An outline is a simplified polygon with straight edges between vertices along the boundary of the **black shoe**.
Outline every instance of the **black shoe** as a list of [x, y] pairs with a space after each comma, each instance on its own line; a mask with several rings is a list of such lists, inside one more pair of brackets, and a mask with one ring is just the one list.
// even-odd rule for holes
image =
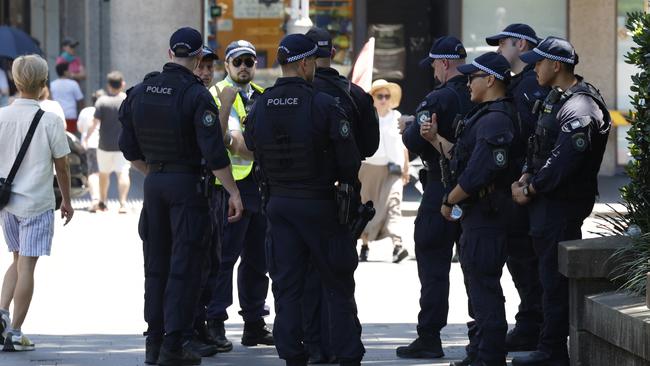
[[171, 351], [167, 350], [163, 345], [160, 349], [160, 352], [158, 360], [158, 365], [163, 366], [178, 366], [201, 365], [201, 357], [190, 350], [185, 346], [180, 349], [176, 351]]
[[149, 337], [146, 338], [145, 353], [145, 363], [149, 365], [156, 365], [158, 361], [160, 350], [162, 344], [162, 340]]
[[450, 366], [471, 366], [475, 359], [475, 357], [467, 355], [463, 360], [459, 361], [455, 361], [450, 363]]
[[408, 251], [400, 245], [398, 245], [394, 247], [393, 254], [393, 263], [398, 263], [408, 256]]
[[332, 364], [337, 363], [336, 357], [332, 355], [328, 355], [323, 351], [319, 345], [315, 344], [305, 344], [305, 351], [308, 356], [308, 364]]
[[245, 346], [268, 345], [274, 345], [274, 340], [271, 331], [267, 327], [263, 319], [253, 322], [245, 322], [244, 327], [243, 336], [242, 334], [241, 344]]
[[569, 366], [570, 363], [568, 355], [554, 356], [548, 353], [540, 351], [534, 351], [527, 355], [513, 358], [512, 362], [512, 366]]
[[440, 338], [431, 336], [423, 337], [420, 336], [410, 344], [407, 346], [401, 346], [396, 349], [396, 355], [401, 358], [415, 358], [420, 359], [439, 358], [444, 357], [444, 353], [442, 349]]
[[366, 262], [368, 261], [369, 247], [366, 245], [362, 245], [360, 249], [359, 258], [359, 262]]
[[35, 350], [35, 344], [28, 339], [24, 334], [20, 336], [13, 335], [13, 332], [7, 332], [6, 335], [4, 345], [2, 351], [7, 352], [33, 351]]
[[202, 343], [212, 345], [216, 345], [216, 341], [212, 338], [205, 322], [203, 322], [199, 324], [195, 324], [195, 325], [194, 331], [196, 339]]
[[201, 357], [210, 357], [214, 355], [218, 352], [218, 347], [213, 344], [207, 344], [200, 341], [195, 337], [187, 343], [185, 347], [186, 347], [191, 351]]
[[505, 339], [506, 347], [507, 351], [510, 352], [534, 351], [538, 349], [537, 348], [539, 337], [539, 330], [530, 332], [523, 331], [520, 327], [514, 326], [516, 327], [508, 332]]
[[231, 342], [226, 338], [225, 333], [225, 329], [223, 321], [211, 320], [207, 320], [207, 330], [209, 335], [213, 340], [215, 345], [217, 346], [218, 352], [228, 352], [232, 350], [233, 346]]

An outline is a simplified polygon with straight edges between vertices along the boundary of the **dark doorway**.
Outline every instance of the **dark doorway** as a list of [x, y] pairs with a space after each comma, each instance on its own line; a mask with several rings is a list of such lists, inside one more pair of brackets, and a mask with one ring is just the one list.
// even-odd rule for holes
[[402, 113], [412, 114], [425, 95], [433, 89], [434, 85], [432, 69], [419, 69], [418, 62], [427, 55], [433, 39], [442, 35], [451, 34], [460, 37], [459, 30], [460, 16], [457, 1], [439, 0], [367, 0], [367, 35], [376, 37], [375, 64], [376, 73], [372, 78], [383, 78], [400, 84], [403, 90], [402, 102], [399, 108]]
[[20, 29], [29, 34], [30, 34], [30, 0], [0, 0], [0, 25], [12, 26]]

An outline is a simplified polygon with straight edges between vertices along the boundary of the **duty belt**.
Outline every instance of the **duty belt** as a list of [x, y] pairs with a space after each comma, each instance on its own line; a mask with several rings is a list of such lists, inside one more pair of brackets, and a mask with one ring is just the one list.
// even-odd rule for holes
[[270, 189], [270, 196], [278, 196], [292, 198], [314, 199], [319, 200], [334, 200], [336, 196], [334, 189], [330, 189], [322, 190], [324, 189], [317, 190], [299, 189], [295, 189], [282, 187], [272, 186]]
[[147, 164], [149, 173], [180, 173], [197, 174], [201, 174], [201, 167], [199, 166], [181, 164], [173, 163], [151, 163]]

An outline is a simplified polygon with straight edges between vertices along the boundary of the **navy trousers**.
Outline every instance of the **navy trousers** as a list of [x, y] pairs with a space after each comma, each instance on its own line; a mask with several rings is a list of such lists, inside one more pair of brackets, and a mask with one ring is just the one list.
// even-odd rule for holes
[[538, 261], [529, 232], [529, 220], [527, 207], [516, 204], [513, 200], [512, 204], [508, 243], [508, 251], [507, 266], [519, 295], [520, 302], [516, 316], [516, 327], [528, 335], [538, 335], [543, 320], [542, 309], [542, 288], [538, 272], [530, 269], [538, 267]]
[[[223, 233], [221, 260], [212, 297], [207, 310], [207, 318], [222, 321], [228, 320], [227, 309], [233, 302], [233, 270], [236, 262], [241, 256], [241, 261], [238, 268], [238, 278], [237, 282], [240, 308], [240, 313], [245, 322], [257, 321], [270, 313], [265, 305], [269, 284], [265, 247], [265, 242], [267, 231], [267, 219], [261, 212], [258, 205], [247, 205], [246, 198], [242, 196], [245, 207], [242, 219], [234, 223], [228, 223], [226, 215], [222, 215]], [[223, 203], [228, 201], [228, 194], [223, 190]]]
[[578, 200], [568, 200], [550, 199], [542, 196], [537, 198], [530, 204], [531, 230], [534, 249], [539, 259], [539, 275], [543, 291], [542, 303], [544, 318], [538, 349], [558, 357], [568, 356], [567, 339], [569, 332], [569, 306], [568, 279], [558, 272], [558, 242], [569, 240], [577, 240], [582, 238], [581, 227], [584, 221], [592, 211], [595, 198], [589, 198]]
[[275, 302], [276, 316], [273, 331], [276, 347], [280, 358], [292, 362], [305, 360], [303, 324], [303, 303], [306, 279], [310, 263], [314, 265], [320, 276], [325, 294], [322, 306], [326, 306], [332, 343], [330, 347], [339, 360], [355, 362], [361, 360], [365, 351], [361, 341], [361, 326], [357, 316], [357, 310], [354, 294], [355, 289], [354, 274], [358, 261], [355, 243], [347, 227], [337, 222], [337, 209], [334, 200], [321, 200], [290, 198], [271, 196], [267, 208], [267, 213], [270, 224], [270, 238], [267, 252]]
[[507, 325], [504, 306], [505, 300], [500, 282], [502, 271], [507, 255], [507, 229], [503, 228], [484, 227], [485, 228], [467, 227], [463, 221], [459, 256], [470, 304], [470, 313], [475, 321], [468, 323], [468, 334], [470, 338], [470, 345], [467, 350], [468, 355], [476, 355], [478, 359], [488, 365], [504, 365], [506, 356], [505, 339], [507, 329]]
[[146, 178], [144, 184], [144, 202], [139, 225], [139, 233], [143, 241], [145, 276], [145, 301], [144, 316], [148, 325], [147, 336], [158, 339], [162, 338], [166, 348], [173, 350], [180, 349], [183, 335], [191, 332], [200, 292], [202, 270], [208, 250], [210, 237], [210, 224], [207, 200], [201, 192], [200, 176], [192, 174], [160, 173], [150, 173]]

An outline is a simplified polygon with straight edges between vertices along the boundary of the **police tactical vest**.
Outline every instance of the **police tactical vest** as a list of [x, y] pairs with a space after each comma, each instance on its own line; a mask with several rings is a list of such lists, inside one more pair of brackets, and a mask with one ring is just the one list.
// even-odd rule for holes
[[147, 163], [175, 163], [192, 165], [200, 163], [189, 161], [193, 126], [190, 116], [185, 116], [183, 112], [183, 101], [185, 93], [196, 84], [200, 84], [199, 80], [191, 76], [174, 73], [161, 73], [147, 78], [142, 83], [143, 92], [139, 103], [133, 111], [135, 126], [136, 137]]
[[322, 174], [317, 168], [331, 164], [331, 159], [326, 148], [318, 148], [325, 147], [326, 141], [313, 141], [312, 120], [313, 102], [315, 91], [305, 85], [297, 84], [287, 84], [283, 86], [267, 88], [265, 93], [258, 99], [256, 110], [256, 121], [263, 121], [255, 125], [256, 146], [260, 164], [271, 187], [284, 185], [283, 183], [306, 181], [312, 180]]
[[[469, 162], [476, 143], [476, 124], [479, 119], [488, 113], [501, 113], [512, 122], [513, 126], [511, 128], [514, 132], [514, 124], [517, 119], [517, 114], [513, 103], [510, 98], [503, 98], [495, 101], [483, 103], [477, 106], [467, 114], [467, 118], [459, 122], [457, 127], [456, 134], [457, 141], [454, 145], [450, 164], [450, 168], [453, 181], [456, 182], [466, 168]], [[492, 188], [501, 189], [508, 188], [518, 172], [514, 172], [515, 165], [508, 161], [507, 174], [499, 174], [492, 183]], [[473, 197], [473, 199], [480, 198], [486, 194], [480, 192], [478, 197]], [[512, 145], [514, 140], [503, 142]], [[504, 151], [505, 154], [511, 155], [511, 151]]]
[[[236, 181], [242, 180], [251, 174], [253, 167], [253, 161], [245, 159], [231, 152], [229, 148], [227, 150], [231, 163], [233, 176]], [[245, 104], [240, 94], [238, 93], [235, 98], [234, 102], [232, 106], [239, 118], [241, 128], [243, 133], [244, 127], [243, 123], [252, 104], [252, 98]], [[231, 87], [234, 85], [226, 79], [224, 79], [209, 89], [218, 107], [221, 108], [221, 103], [217, 95], [216, 87], [221, 91], [227, 86]], [[253, 89], [253, 96], [261, 94], [265, 91], [263, 88], [251, 82], [250, 84]], [[215, 179], [215, 184], [220, 185], [219, 179]]]
[[543, 167], [550, 156], [554, 148], [561, 129], [560, 121], [558, 121], [557, 117], [560, 110], [569, 99], [573, 96], [581, 94], [590, 96], [600, 107], [607, 122], [609, 122], [609, 113], [602, 97], [596, 88], [580, 79], [578, 83], [565, 92], [558, 88], [552, 89], [544, 102], [535, 130], [535, 136], [533, 150], [533, 173], [535, 173]]

